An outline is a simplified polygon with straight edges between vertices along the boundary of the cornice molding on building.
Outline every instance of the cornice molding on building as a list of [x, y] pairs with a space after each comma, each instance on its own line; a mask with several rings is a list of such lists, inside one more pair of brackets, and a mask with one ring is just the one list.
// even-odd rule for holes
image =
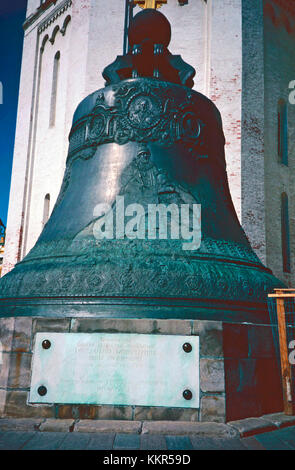
[[26, 19], [23, 25], [23, 29], [25, 30], [35, 22], [47, 9], [56, 4], [58, 0], [46, 0], [46, 2], [41, 4], [37, 9], [36, 11], [26, 18]]
[[[58, 19], [58, 17], [68, 10], [68, 9], [72, 4], [72, 0], [64, 0], [57, 5], [46, 17], [40, 24], [38, 27], [38, 34], [42, 33], [44, 30]], [[27, 18], [23, 26], [25, 31], [35, 22], [42, 16], [47, 9], [56, 4], [58, 0], [48, 0], [38, 8], [35, 13], [34, 13]]]
[[70, 8], [72, 4], [72, 0], [64, 0], [58, 7], [53, 10], [51, 14], [47, 16], [44, 21], [40, 24], [38, 28], [38, 32], [39, 34], [43, 32], [49, 26], [53, 23], [64, 13]]
[[264, 8], [264, 12], [265, 16], [270, 18], [275, 27], [284, 27], [289, 34], [295, 34], [295, 2], [291, 4], [290, 0], [270, 0], [265, 3]]

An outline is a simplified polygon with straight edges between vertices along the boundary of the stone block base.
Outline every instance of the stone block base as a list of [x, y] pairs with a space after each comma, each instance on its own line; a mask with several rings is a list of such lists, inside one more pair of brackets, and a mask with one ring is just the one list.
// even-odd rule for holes
[[[55, 319], [17, 317], [15, 318], [0, 318], [0, 338], [2, 349], [0, 357], [0, 417], [27, 418], [46, 418], [82, 420], [105, 420], [148, 421], [215, 422], [219, 423], [281, 411], [283, 407], [279, 369], [274, 347], [271, 326], [232, 324], [217, 321], [199, 320], [108, 319], [98, 318], [77, 318]], [[198, 335], [200, 339], [200, 409], [129, 406], [110, 406], [53, 404], [49, 405], [33, 405], [28, 403], [30, 385], [31, 363], [35, 335], [37, 332], [98, 333], [129, 333], [177, 335]]]

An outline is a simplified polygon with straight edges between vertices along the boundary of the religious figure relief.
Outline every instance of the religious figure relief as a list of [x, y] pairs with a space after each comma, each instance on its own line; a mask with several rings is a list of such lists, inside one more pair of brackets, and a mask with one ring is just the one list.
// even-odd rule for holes
[[156, 183], [155, 175], [154, 170], [154, 166], [151, 160], [151, 156], [150, 152], [148, 148], [145, 144], [140, 144], [137, 154], [134, 160], [135, 169], [135, 176], [142, 184], [142, 188], [151, 188], [155, 187]]
[[[95, 236], [98, 246], [103, 239], [150, 239], [154, 240], [169, 239], [182, 240], [182, 234], [185, 240], [193, 239], [195, 248], [187, 249], [198, 249], [200, 242], [200, 209], [196, 210], [199, 206], [195, 197], [181, 185], [173, 182], [167, 171], [158, 167], [152, 160], [152, 154], [147, 144], [138, 144], [136, 155], [123, 171], [120, 180], [120, 189], [113, 204], [98, 204], [94, 214], [94, 219], [84, 230], [77, 235], [76, 240]], [[151, 210], [155, 211], [151, 216]]]
[[169, 178], [167, 173], [165, 170], [161, 170], [163, 171], [160, 171], [157, 178], [158, 190], [158, 195], [165, 194], [170, 194], [175, 193], [175, 186]]
[[135, 98], [133, 102], [130, 103], [128, 117], [130, 122], [134, 125], [139, 128], [145, 129], [156, 126], [159, 121], [161, 116], [161, 111], [157, 105], [151, 97], [145, 96], [140, 96]]

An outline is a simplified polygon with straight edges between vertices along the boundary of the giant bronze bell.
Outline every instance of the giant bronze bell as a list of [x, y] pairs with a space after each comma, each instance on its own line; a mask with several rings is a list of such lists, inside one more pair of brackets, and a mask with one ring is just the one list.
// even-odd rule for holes
[[[0, 283], [0, 301], [1, 315], [64, 316], [86, 315], [140, 318], [200, 318], [243, 321], [267, 321], [266, 297], [268, 292], [282, 285], [261, 262], [253, 251], [236, 215], [229, 191], [224, 154], [225, 142], [220, 114], [215, 105], [203, 95], [191, 89], [195, 71], [178, 56], [172, 55], [168, 50], [171, 32], [168, 20], [156, 10], [145, 10], [135, 16], [129, 32], [130, 53], [120, 57], [103, 71], [107, 86], [82, 100], [75, 113], [69, 139], [69, 150], [64, 178], [58, 199], [51, 216], [33, 249]], [[144, 208], [144, 233], [148, 234], [147, 208], [149, 204], [177, 205], [201, 205], [201, 245], [195, 249], [184, 249], [184, 239], [168, 237], [164, 239], [158, 236], [161, 230], [158, 219], [155, 238], [149, 240], [138, 226], [129, 227], [129, 238], [121, 227], [132, 219], [130, 212], [122, 222], [123, 201], [125, 208], [131, 204], [137, 204]], [[105, 217], [106, 212], [111, 218], [114, 226], [108, 228]], [[108, 234], [104, 239], [97, 237], [99, 230]], [[102, 203], [106, 207], [104, 216], [100, 210]], [[193, 228], [192, 217], [187, 228]], [[171, 217], [167, 219], [172, 228]], [[113, 238], [109, 233], [113, 227]]]

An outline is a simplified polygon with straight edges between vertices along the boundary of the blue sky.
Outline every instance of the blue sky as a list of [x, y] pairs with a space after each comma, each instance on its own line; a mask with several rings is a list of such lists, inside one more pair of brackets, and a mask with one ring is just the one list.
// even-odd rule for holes
[[0, 104], [0, 217], [6, 225], [10, 185], [12, 163], [14, 143], [19, 84], [23, 39], [24, 34], [22, 26], [24, 22], [26, 9], [27, 0], [0, 0], [0, 80], [3, 86], [3, 104]]

